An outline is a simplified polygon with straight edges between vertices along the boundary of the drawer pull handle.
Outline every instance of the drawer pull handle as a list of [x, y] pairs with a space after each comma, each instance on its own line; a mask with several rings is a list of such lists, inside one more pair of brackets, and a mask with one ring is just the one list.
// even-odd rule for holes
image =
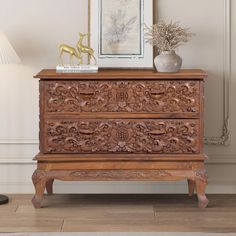
[[93, 96], [94, 94], [94, 92], [80, 92], [80, 95], [89, 96]]
[[154, 131], [150, 131], [149, 134], [159, 136], [157, 135], [162, 135], [166, 133], [165, 131], [157, 130], [152, 130]]
[[95, 133], [93, 131], [85, 130], [80, 130], [79, 133], [85, 135], [91, 135]]
[[165, 94], [165, 92], [164, 92], [150, 92], [151, 97], [155, 99], [161, 98], [159, 97]]

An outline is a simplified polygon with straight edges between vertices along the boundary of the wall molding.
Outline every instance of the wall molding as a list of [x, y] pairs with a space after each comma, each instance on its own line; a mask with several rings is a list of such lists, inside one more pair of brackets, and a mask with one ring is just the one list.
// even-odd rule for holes
[[0, 139], [0, 145], [32, 145], [39, 144], [39, 140], [37, 139], [25, 139], [17, 138], [19, 139], [15, 138], [17, 139]]
[[208, 160], [205, 162], [208, 164], [236, 164], [236, 154], [208, 154]]
[[231, 98], [231, 92], [230, 88], [231, 84], [231, 0], [224, 0], [224, 42], [223, 49], [224, 53], [223, 64], [223, 84], [224, 82], [223, 89], [224, 104], [223, 111], [223, 122], [222, 133], [220, 137], [206, 137], [205, 140], [205, 144], [208, 145], [229, 145], [230, 143], [231, 134], [230, 129], [230, 120]]
[[[18, 156], [11, 156], [8, 158], [6, 158], [6, 155], [0, 155], [0, 165], [17, 165], [35, 165], [37, 164], [36, 161], [32, 160], [34, 156], [26, 156], [22, 157]], [[208, 161], [207, 159], [206, 164], [236, 164], [236, 154], [221, 154], [223, 155], [217, 154], [209, 154], [208, 157]]]
[[33, 155], [32, 157], [26, 158], [18, 158], [18, 160], [15, 156], [15, 158], [7, 158], [9, 159], [4, 158], [0, 158], [0, 165], [4, 165], [4, 164], [8, 165], [12, 164], [13, 165], [27, 165], [25, 164], [34, 165], [38, 164], [36, 162], [36, 161], [31, 160], [33, 159]]
[[[55, 192], [58, 194], [62, 193], [71, 194], [69, 193], [78, 194], [163, 194], [161, 193], [170, 194], [187, 194], [187, 185], [186, 181], [167, 182], [169, 181], [161, 182], [157, 181], [153, 182], [137, 182], [139, 181], [131, 182], [101, 182], [85, 181], [67, 182], [55, 181]], [[17, 194], [34, 194], [34, 187], [30, 179], [11, 179], [6, 181], [2, 180], [0, 182], [1, 191], [8, 194], [13, 194], [17, 192]], [[236, 194], [236, 188], [235, 183], [232, 182], [228, 183], [216, 181], [209, 181], [209, 184], [207, 188], [207, 194]]]

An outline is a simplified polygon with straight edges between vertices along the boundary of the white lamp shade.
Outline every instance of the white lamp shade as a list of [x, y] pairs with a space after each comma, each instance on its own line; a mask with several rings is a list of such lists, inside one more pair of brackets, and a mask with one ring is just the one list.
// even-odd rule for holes
[[15, 64], [20, 63], [21, 60], [8, 40], [5, 34], [1, 32], [0, 33], [0, 64]]

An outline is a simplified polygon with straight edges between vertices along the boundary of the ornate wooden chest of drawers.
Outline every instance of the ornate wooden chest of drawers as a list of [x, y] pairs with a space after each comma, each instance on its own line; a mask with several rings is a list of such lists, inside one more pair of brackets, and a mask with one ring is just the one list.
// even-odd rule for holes
[[183, 70], [176, 74], [158, 73], [147, 70], [103, 70], [93, 74], [59, 74], [52, 70], [44, 70], [34, 77], [40, 79], [40, 153], [34, 158], [38, 161], [37, 168], [32, 177], [36, 192], [32, 202], [36, 208], [40, 207], [45, 189], [52, 195], [53, 179], [66, 180], [135, 180], [151, 181], [188, 179], [189, 194], [193, 195], [196, 189], [199, 201], [199, 206], [203, 208], [207, 206], [208, 201], [205, 195], [205, 190], [207, 179], [204, 163], [206, 157], [203, 152], [203, 137], [204, 79], [207, 75], [203, 70]]

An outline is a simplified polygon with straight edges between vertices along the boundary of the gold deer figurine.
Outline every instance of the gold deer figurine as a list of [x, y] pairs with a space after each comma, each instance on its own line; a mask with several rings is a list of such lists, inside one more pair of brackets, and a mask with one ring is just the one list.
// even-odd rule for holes
[[95, 62], [95, 66], [97, 63], [97, 61], [94, 55], [94, 50], [91, 48], [85, 45], [83, 45], [83, 41], [84, 37], [88, 36], [88, 34], [85, 34], [79, 33], [79, 40], [77, 44], [77, 49], [80, 54], [84, 53], [88, 54], [89, 61], [89, 65], [91, 62], [91, 58], [93, 58]]
[[72, 60], [74, 55], [79, 61], [79, 64], [82, 64], [83, 63], [81, 54], [80, 52], [78, 53], [75, 48], [72, 47], [68, 45], [64, 44], [62, 44], [62, 46], [61, 44], [59, 48], [60, 54], [60, 59], [62, 64], [64, 64], [63, 61], [62, 57], [63, 53], [67, 53], [70, 54], [70, 64], [72, 64]]

